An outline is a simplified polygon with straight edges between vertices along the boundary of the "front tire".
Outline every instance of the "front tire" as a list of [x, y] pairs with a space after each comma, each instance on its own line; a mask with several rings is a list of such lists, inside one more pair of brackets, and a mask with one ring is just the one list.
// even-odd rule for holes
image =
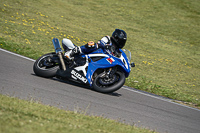
[[125, 81], [125, 74], [123, 72], [119, 71], [118, 70], [115, 74], [116, 78], [117, 78], [115, 82], [111, 84], [105, 85], [102, 84], [100, 80], [102, 80], [102, 77], [101, 77], [103, 73], [99, 74], [94, 80], [93, 85], [93, 89], [96, 91], [103, 93], [111, 93], [118, 90], [119, 89], [124, 85]]
[[56, 56], [57, 56], [55, 52], [51, 53], [49, 53], [42, 56], [37, 59], [34, 64], [33, 69], [34, 73], [38, 76], [44, 77], [46, 78], [50, 78], [55, 76], [58, 69], [59, 69], [59, 65], [52, 61], [51, 62], [51, 57]]

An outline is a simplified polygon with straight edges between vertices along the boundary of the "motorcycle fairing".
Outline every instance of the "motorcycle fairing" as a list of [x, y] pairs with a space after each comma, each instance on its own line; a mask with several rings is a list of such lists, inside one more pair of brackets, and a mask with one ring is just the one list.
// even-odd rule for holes
[[71, 79], [74, 81], [77, 81], [81, 83], [88, 84], [89, 84], [87, 79], [81, 72], [76, 70], [76, 69], [71, 68], [67, 68], [65, 71], [60, 69], [58, 69], [56, 74], [62, 77], [62, 78]]
[[[94, 73], [97, 69], [101, 69], [110, 68], [116, 66], [118, 66], [119, 69], [124, 72], [126, 77], [128, 77], [130, 72], [130, 64], [127, 58], [125, 53], [121, 50], [119, 51], [122, 52], [120, 58], [114, 57], [116, 56], [100, 53], [95, 52], [87, 55], [83, 55], [81, 56], [85, 56], [87, 61], [86, 60], [86, 64], [83, 66], [77, 67], [73, 69], [76, 69], [78, 71], [83, 71], [87, 79], [91, 87], [92, 85], [92, 77]], [[91, 59], [95, 57], [99, 57], [102, 58], [96, 61], [94, 61]], [[87, 67], [87, 71], [86, 69]]]

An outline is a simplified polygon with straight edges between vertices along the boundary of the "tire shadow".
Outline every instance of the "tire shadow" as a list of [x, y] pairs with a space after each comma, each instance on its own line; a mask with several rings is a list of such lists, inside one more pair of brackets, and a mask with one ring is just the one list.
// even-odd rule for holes
[[[90, 86], [78, 83], [77, 82], [65, 79], [62, 79], [54, 77], [53, 78], [44, 78], [46, 79], [52, 80], [67, 84], [72, 85], [78, 87], [79, 87], [90, 90], [97, 93], [99, 93], [101, 92], [98, 92], [92, 89], [92, 87], [90, 87]], [[122, 95], [116, 92], [112, 92], [112, 93], [100, 93], [102, 94], [108, 95], [116, 97], [118, 97], [122, 96]], [[41, 78], [43, 78], [45, 77], [40, 77], [32, 73], [31, 75]]]

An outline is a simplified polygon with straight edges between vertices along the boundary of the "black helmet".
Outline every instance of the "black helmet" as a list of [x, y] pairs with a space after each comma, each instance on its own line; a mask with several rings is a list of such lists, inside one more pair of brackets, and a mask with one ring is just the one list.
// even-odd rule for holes
[[113, 44], [119, 48], [120, 48], [120, 49], [124, 47], [127, 39], [127, 36], [125, 31], [120, 29], [115, 29], [115, 30], [112, 34], [112, 35], [111, 39], [112, 43]]

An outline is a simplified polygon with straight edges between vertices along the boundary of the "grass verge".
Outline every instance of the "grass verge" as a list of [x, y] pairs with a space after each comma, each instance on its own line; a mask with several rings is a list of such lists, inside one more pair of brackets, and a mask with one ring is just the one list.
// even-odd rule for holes
[[43, 133], [50, 132], [63, 133], [61, 132], [80, 133], [96, 133], [101, 132], [108, 133], [123, 133], [121, 132], [130, 133], [152, 133], [155, 131], [146, 130], [148, 129], [137, 128], [134, 126], [127, 125], [108, 119], [96, 116], [87, 116], [83, 114], [62, 110], [51, 106], [43, 105], [37, 102], [27, 101], [2, 95], [0, 93], [0, 132], [5, 133], [11, 133], [15, 132], [26, 133], [32, 133], [38, 132]]

